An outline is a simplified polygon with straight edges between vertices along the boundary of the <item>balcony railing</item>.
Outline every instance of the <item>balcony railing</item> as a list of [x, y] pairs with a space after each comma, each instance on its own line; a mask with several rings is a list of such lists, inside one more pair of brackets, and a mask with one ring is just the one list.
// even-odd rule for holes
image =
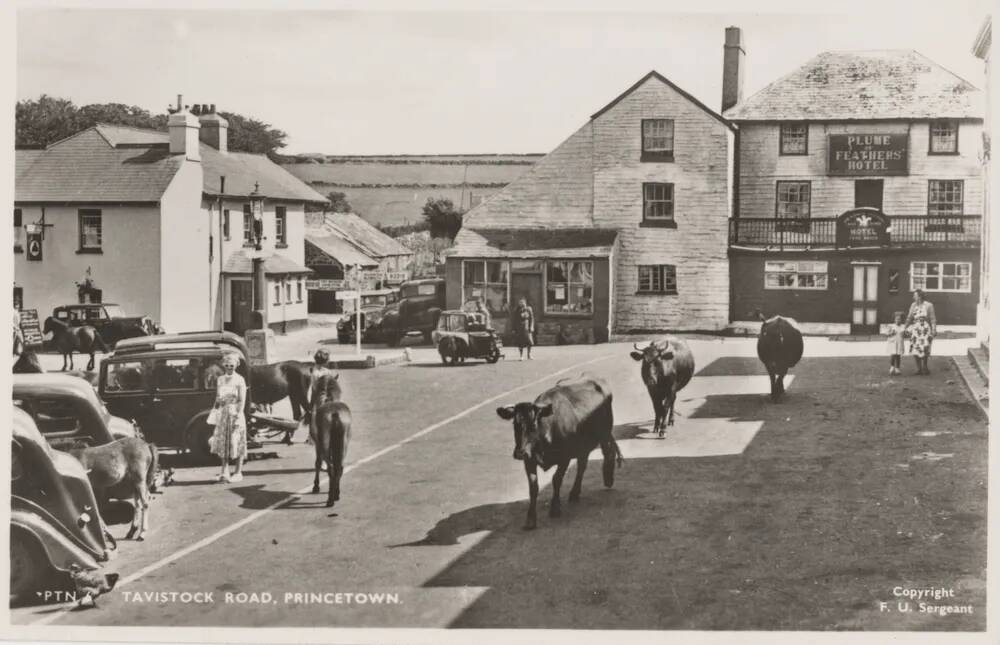
[[849, 229], [839, 218], [815, 218], [793, 219], [765, 218], [734, 218], [730, 220], [730, 246], [769, 247], [776, 249], [895, 247], [950, 246], [978, 246], [981, 241], [981, 215], [920, 215], [916, 216], [889, 216], [887, 228], [862, 231], [855, 226]]

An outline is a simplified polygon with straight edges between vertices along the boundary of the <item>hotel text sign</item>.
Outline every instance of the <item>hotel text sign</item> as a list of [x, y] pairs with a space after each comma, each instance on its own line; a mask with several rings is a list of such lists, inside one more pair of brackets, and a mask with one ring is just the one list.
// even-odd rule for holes
[[838, 176], [865, 176], [908, 175], [907, 139], [908, 135], [904, 132], [895, 134], [830, 134], [829, 139], [828, 174]]

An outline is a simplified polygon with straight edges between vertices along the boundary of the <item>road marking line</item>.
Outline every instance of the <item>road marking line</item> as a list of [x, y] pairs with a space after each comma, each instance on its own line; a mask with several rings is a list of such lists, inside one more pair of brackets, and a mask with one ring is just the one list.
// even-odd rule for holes
[[[119, 580], [116, 589], [121, 588], [198, 550], [213, 543], [302, 495], [312, 490], [312, 483], [296, 492], [200, 540], [140, 569], [134, 573]], [[575, 364], [482, 401], [458, 413], [431, 425], [398, 442], [376, 452], [345, 467], [344, 474], [378, 458], [465, 416], [484, 406], [509, 396], [520, 390], [542, 383], [566, 372], [616, 356], [616, 354], [608, 354]], [[72, 610], [76, 603], [65, 603], [61, 611], [54, 611], [35, 621], [28, 623], [28, 627], [46, 625]], [[328, 474], [323, 477], [328, 480]]]

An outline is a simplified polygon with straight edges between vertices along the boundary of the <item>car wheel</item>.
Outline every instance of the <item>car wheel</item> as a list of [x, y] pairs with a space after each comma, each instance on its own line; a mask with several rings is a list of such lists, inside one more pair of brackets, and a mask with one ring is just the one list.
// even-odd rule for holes
[[427, 344], [433, 344], [433, 340], [432, 335], [433, 331], [424, 331], [423, 334], [424, 342]]
[[491, 352], [486, 358], [487, 362], [492, 364], [498, 362], [500, 358], [500, 354], [499, 350], [494, 348]]
[[50, 567], [45, 559], [44, 552], [36, 540], [23, 531], [11, 528], [10, 557], [10, 591], [12, 599], [24, 599], [39, 587], [50, 571]]
[[198, 463], [205, 463], [217, 465], [221, 463], [220, 459], [210, 451], [209, 442], [214, 432], [215, 428], [201, 419], [193, 424], [189, 429], [186, 440], [186, 446]]

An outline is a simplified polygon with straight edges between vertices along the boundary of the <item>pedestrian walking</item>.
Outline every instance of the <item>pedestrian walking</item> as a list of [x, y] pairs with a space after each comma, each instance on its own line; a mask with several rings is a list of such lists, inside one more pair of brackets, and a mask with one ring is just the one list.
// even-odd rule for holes
[[889, 327], [887, 348], [890, 356], [890, 364], [889, 375], [897, 375], [901, 374], [901, 357], [905, 350], [905, 345], [906, 327], [904, 319], [904, 315], [902, 311], [898, 311], [894, 313], [894, 322]]
[[928, 366], [928, 360], [931, 354], [932, 341], [936, 335], [936, 314], [933, 304], [925, 299], [923, 290], [918, 289], [913, 292], [913, 300], [908, 313], [906, 323], [911, 338], [911, 352], [915, 358], [917, 366], [917, 374], [930, 374]]
[[[247, 453], [247, 427], [244, 413], [247, 393], [247, 388], [243, 377], [235, 372], [238, 360], [235, 354], [227, 354], [222, 361], [224, 373], [217, 378], [216, 386], [217, 392], [215, 406], [210, 416], [214, 415], [215, 429], [209, 443], [210, 451], [220, 457], [222, 464], [221, 472], [217, 477], [217, 481], [228, 482], [242, 482], [242, 466]], [[230, 459], [235, 463], [235, 471], [230, 475], [229, 466]]]
[[527, 351], [527, 359], [532, 360], [531, 349], [534, 343], [535, 323], [535, 319], [533, 310], [524, 297], [521, 297], [513, 313], [514, 323], [514, 334], [516, 342], [518, 346], [520, 360], [524, 360], [524, 356], [525, 348]]

